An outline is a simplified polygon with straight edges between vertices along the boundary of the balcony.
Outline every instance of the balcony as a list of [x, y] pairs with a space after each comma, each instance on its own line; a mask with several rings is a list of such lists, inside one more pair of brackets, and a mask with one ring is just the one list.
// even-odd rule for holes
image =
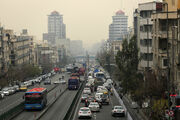
[[140, 32], [140, 39], [148, 39], [146, 38], [151, 39], [152, 39], [152, 35], [151, 32], [147, 33], [148, 32]]
[[[148, 61], [142, 60], [140, 62], [140, 67], [144, 68], [147, 67], [148, 67]], [[152, 67], [153, 63], [153, 61], [149, 61], [149, 67]]]
[[140, 48], [140, 52], [145, 53], [149, 53], [147, 52], [152, 53], [152, 47], [149, 46], [149, 51], [146, 46], [141, 46]]
[[[167, 38], [167, 31], [159, 31], [159, 37], [162, 38]], [[168, 35], [170, 36], [168, 37], [172, 37], [172, 31], [169, 31]]]
[[142, 24], [146, 25], [149, 24], [153, 24], [153, 21], [152, 23], [151, 18], [141, 18], [140, 21], [141, 26]]

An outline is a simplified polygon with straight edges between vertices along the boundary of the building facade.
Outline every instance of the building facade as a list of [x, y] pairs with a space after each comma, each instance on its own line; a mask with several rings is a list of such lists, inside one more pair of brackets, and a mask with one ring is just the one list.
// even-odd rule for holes
[[128, 16], [126, 16], [124, 12], [122, 10], [118, 10], [120, 11], [117, 11], [115, 16], [112, 17], [113, 21], [112, 24], [109, 25], [109, 39], [110, 41], [117, 40], [122, 40], [124, 35], [126, 35], [128, 30]]
[[15, 39], [11, 39], [11, 53], [10, 57], [11, 61], [11, 65], [15, 66], [27, 64], [34, 64], [34, 56], [32, 47], [33, 41], [33, 36], [29, 36], [27, 33], [23, 33], [22, 31], [22, 34], [18, 36], [17, 35]]
[[57, 11], [53, 11], [49, 16], [48, 14], [48, 33], [44, 33], [43, 36], [43, 40], [48, 40], [49, 43], [54, 44], [55, 44], [55, 40], [58, 38], [59, 39], [66, 39], [66, 26], [63, 22], [63, 15], [59, 14]]
[[143, 71], [147, 69], [151, 69], [153, 64], [153, 60], [152, 43], [152, 29], [153, 23], [151, 19], [151, 14], [152, 16], [153, 12], [156, 12], [158, 4], [161, 4], [158, 2], [147, 2], [149, 3], [145, 3], [139, 4], [138, 9], [135, 13], [136, 15], [136, 21], [135, 21], [138, 28], [136, 28], [137, 32], [136, 31], [137, 37], [137, 44], [139, 49], [139, 53], [138, 54], [141, 59], [141, 61], [139, 63], [138, 69], [141, 71]]
[[[178, 68], [178, 56], [180, 51], [178, 46], [179, 42], [177, 38], [177, 24], [178, 26], [177, 19], [177, 4], [178, 0], [166, 0], [162, 1], [164, 2], [162, 6], [162, 12], [158, 12], [153, 14], [152, 16], [153, 24], [153, 30], [152, 34], [153, 40], [153, 61], [154, 63], [153, 68], [155, 72], [159, 77], [162, 76], [166, 76], [168, 75], [170, 80], [169, 83], [171, 91], [176, 91], [180, 93], [180, 71]], [[167, 72], [168, 68], [170, 68], [170, 76]], [[168, 10], [167, 7], [167, 3], [168, 5]]]
[[43, 43], [41, 44], [37, 44], [35, 48], [36, 60], [36, 61], [38, 65], [39, 66], [41, 67], [43, 71], [41, 72], [46, 73], [47, 73], [51, 71], [54, 68], [52, 67], [56, 67], [57, 63], [59, 62], [58, 59], [58, 52], [57, 47], [50, 45], [47, 43]]

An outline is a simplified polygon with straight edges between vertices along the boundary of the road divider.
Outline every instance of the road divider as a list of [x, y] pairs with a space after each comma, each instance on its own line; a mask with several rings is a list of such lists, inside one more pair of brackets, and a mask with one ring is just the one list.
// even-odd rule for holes
[[83, 85], [84, 87], [85, 82], [82, 82], [82, 83], [79, 89], [78, 90], [78, 91], [75, 96], [72, 103], [71, 104], [64, 118], [62, 119], [65, 120], [72, 120], [74, 115], [75, 111], [76, 108], [80, 97], [83, 90]]
[[116, 97], [119, 101], [119, 102], [123, 107], [125, 109], [126, 113], [127, 120], [133, 120], [125, 105], [119, 95], [114, 87], [113, 86], [113, 90]]

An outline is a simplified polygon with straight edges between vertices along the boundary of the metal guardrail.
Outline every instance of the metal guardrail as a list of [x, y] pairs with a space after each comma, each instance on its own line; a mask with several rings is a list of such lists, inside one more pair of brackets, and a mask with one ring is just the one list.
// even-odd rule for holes
[[70, 106], [64, 118], [62, 119], [65, 120], [72, 120], [73, 118], [74, 113], [76, 108], [76, 106], [78, 103], [78, 101], [81, 95], [83, 89], [82, 89], [85, 83], [86, 82], [83, 82], [80, 87], [80, 88], [76, 94], [73, 100], [73, 101]]
[[0, 120], [10, 120], [11, 119], [16, 115], [22, 112], [24, 108], [24, 102], [21, 102], [20, 104], [15, 107], [4, 113], [0, 116]]

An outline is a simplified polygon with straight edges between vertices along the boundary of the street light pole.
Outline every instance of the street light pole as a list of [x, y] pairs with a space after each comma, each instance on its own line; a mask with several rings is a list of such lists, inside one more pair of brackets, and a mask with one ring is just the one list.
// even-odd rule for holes
[[[169, 106], [170, 100], [170, 84], [169, 86], [170, 80], [170, 66], [169, 53], [169, 26], [168, 28], [169, 24], [169, 20], [167, 19], [169, 19], [168, 12], [169, 11], [168, 7], [168, 3], [163, 3], [167, 6], [166, 17], [167, 15], [166, 22], [166, 27], [167, 41], [167, 60], [168, 64], [167, 69], [167, 84], [168, 98], [168, 108], [170, 112], [170, 104]], [[170, 119], [169, 116], [168, 119]]]

